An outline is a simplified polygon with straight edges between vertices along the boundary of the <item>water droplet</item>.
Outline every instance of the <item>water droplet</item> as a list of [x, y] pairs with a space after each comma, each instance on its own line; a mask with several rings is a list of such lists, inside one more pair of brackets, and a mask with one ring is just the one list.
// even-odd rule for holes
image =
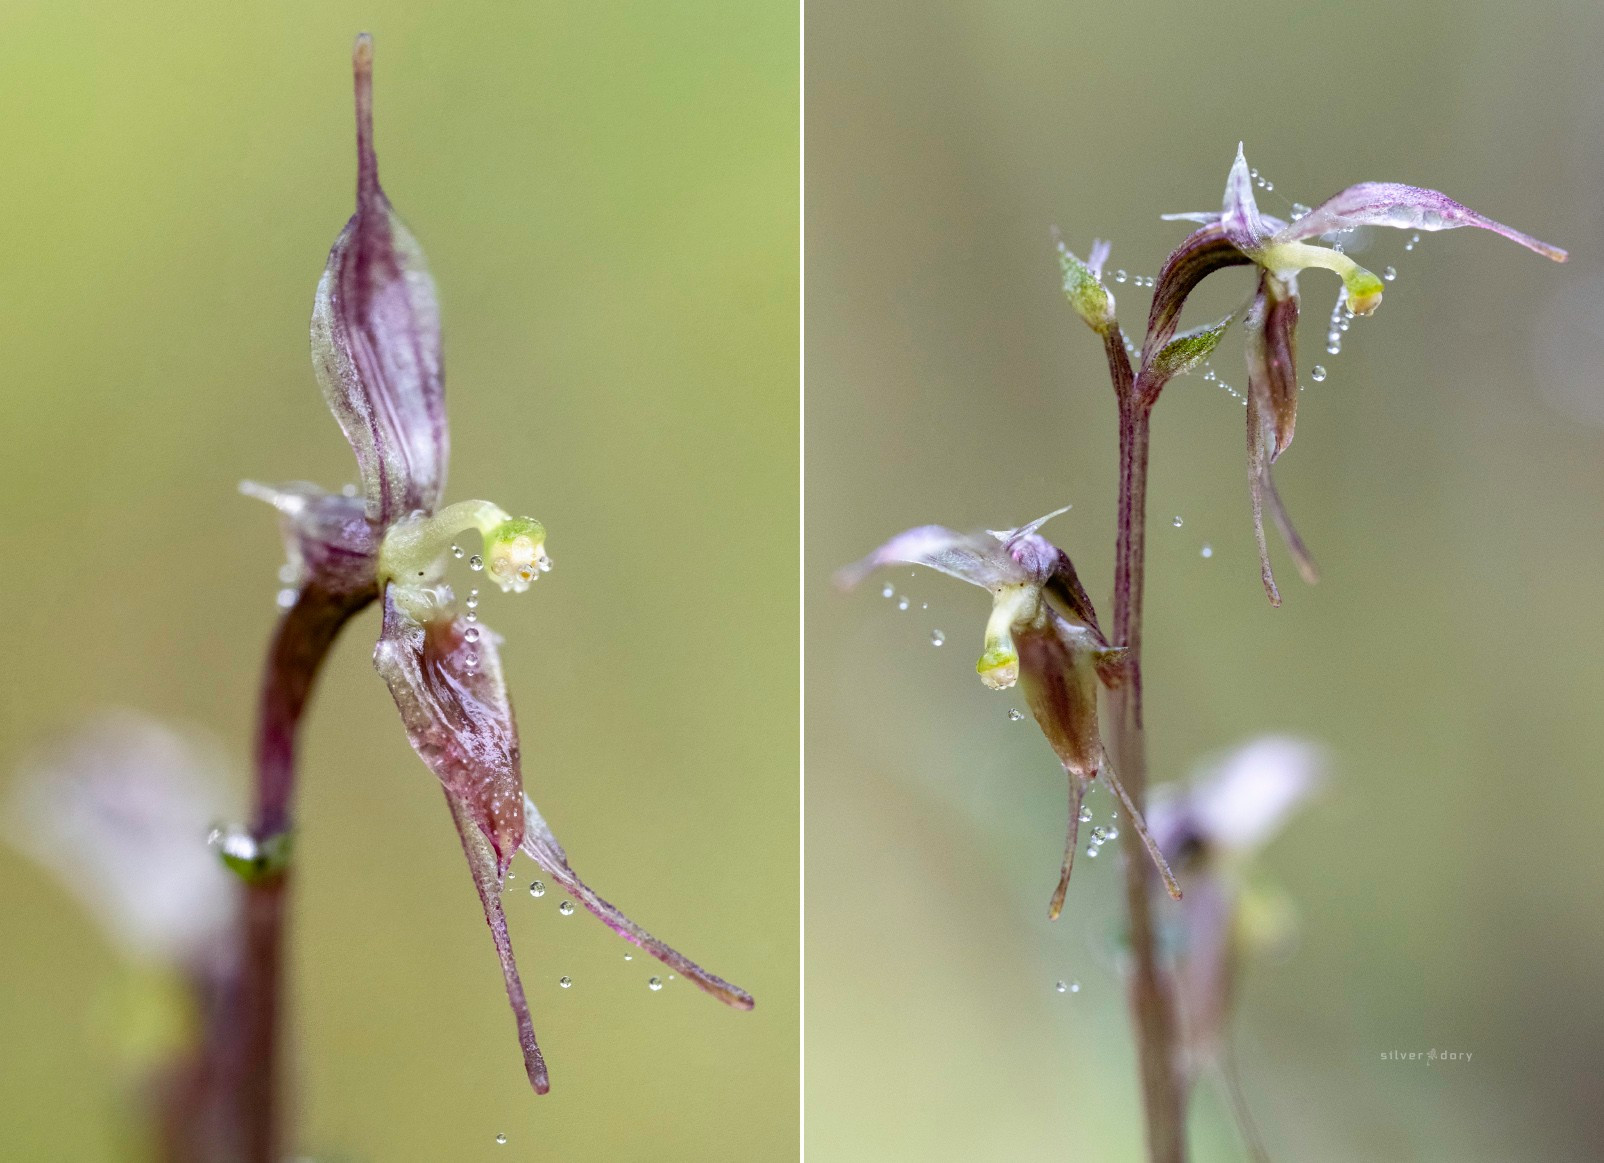
[[1098, 856], [1099, 848], [1095, 846], [1089, 846], [1087, 852], [1087, 857], [1094, 859]]
[[1117, 825], [1111, 823], [1106, 829], [1105, 834], [1106, 840], [1111, 841], [1117, 839], [1120, 833]]
[[886, 583], [882, 589], [882, 596], [888, 599], [894, 596], [895, 589], [891, 583]]
[[939, 647], [943, 645], [945, 641], [945, 637], [944, 632], [939, 629], [932, 630], [930, 641], [932, 646]]
[[1205, 543], [1200, 550], [1200, 556], [1205, 559], [1210, 559], [1213, 555], [1213, 550], [1211, 544]]
[[1024, 713], [1017, 708], [1009, 708], [1007, 715], [1008, 720], [1012, 722], [1017, 722], [1024, 719]]
[[279, 581], [289, 586], [297, 581], [298, 568], [293, 564], [287, 562], [279, 568], [278, 575]]
[[495, 1137], [495, 1142], [499, 1145], [506, 1145], [508, 1139], [505, 1133], [498, 1133]]
[[1404, 248], [1406, 252], [1411, 252], [1419, 241], [1420, 237], [1419, 233], [1414, 233], [1406, 243]]
[[529, 890], [531, 896], [535, 898], [543, 897], [547, 889], [541, 880], [535, 880], [531, 882]]
[[480, 662], [477, 653], [470, 651], [464, 655], [464, 664], [466, 668], [471, 670], [476, 668]]
[[475, 554], [468, 559], [468, 564], [470, 569], [477, 572], [482, 570], [484, 566], [484, 562], [482, 556], [478, 554]]
[[570, 988], [572, 984], [571, 978], [567, 976], [564, 976], [559, 979], [559, 986], [564, 989]]
[[469, 643], [476, 643], [480, 637], [480, 631], [477, 626], [471, 625], [464, 631], [464, 639]]
[[1079, 812], [1078, 818], [1080, 822], [1087, 823], [1091, 821], [1094, 816], [1090, 807], [1083, 805]]
[[626, 953], [623, 955], [624, 961], [632, 961], [633, 957], [632, 954]]
[[1382, 276], [1384, 280], [1390, 282], [1396, 280], [1397, 274], [1395, 267], [1389, 265], [1385, 268]]
[[1335, 355], [1340, 353], [1340, 341], [1333, 337], [1328, 337], [1327, 349], [1328, 354]]
[[466, 605], [471, 609], [476, 608], [479, 603], [479, 590], [476, 588], [470, 590], [468, 598], [466, 600]]
[[663, 983], [660, 978], [653, 976], [648, 980], [648, 987], [653, 991], [658, 991], [662, 989]]
[[564, 900], [559, 906], [559, 912], [564, 916], [572, 915], [574, 911], [574, 905], [572, 901], [568, 900]]
[[1101, 826], [1096, 826], [1091, 831], [1091, 842], [1100, 846], [1109, 838], [1106, 829]]
[[470, 609], [465, 616], [465, 620], [470, 623], [476, 623], [478, 620], [478, 615], [477, 611], [473, 609]]
[[1172, 525], [1177, 528], [1181, 528], [1183, 525], [1183, 518], [1179, 515], [1177, 515], [1172, 518]]
[[458, 544], [452, 544], [450, 547], [450, 551], [453, 557], [459, 560], [463, 558], [465, 552]]
[[297, 596], [297, 591], [293, 588], [285, 588], [279, 590], [276, 596], [276, 604], [279, 609], [287, 610], [294, 606]]
[[1324, 365], [1315, 364], [1311, 369], [1311, 378], [1316, 382], [1323, 382], [1326, 378], [1327, 373]]
[[900, 611], [905, 611], [909, 609], [911, 604], [910, 599], [904, 595], [898, 598], [897, 607]]
[[1114, 281], [1117, 283], [1122, 284], [1126, 282], [1128, 277], [1127, 272], [1123, 269], [1117, 269], [1114, 274]]
[[1077, 980], [1072, 980], [1070, 984], [1070, 993], [1078, 993], [1081, 989], [1081, 983]]
[[1065, 981], [1060, 980], [1056, 984], [1054, 988], [1060, 994], [1067, 992], [1068, 987]]

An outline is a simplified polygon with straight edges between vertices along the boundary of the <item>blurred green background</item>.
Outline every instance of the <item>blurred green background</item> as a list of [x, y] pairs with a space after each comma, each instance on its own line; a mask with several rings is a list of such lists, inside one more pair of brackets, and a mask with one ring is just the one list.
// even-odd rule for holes
[[[448, 497], [486, 497], [546, 522], [557, 572], [522, 601], [487, 595], [484, 620], [500, 632], [532, 792], [585, 877], [654, 932], [757, 995], [755, 1014], [735, 1014], [679, 982], [651, 994], [648, 962], [583, 914], [560, 919], [556, 891], [531, 901], [522, 858], [507, 909], [555, 1087], [545, 1100], [530, 1096], [489, 937], [436, 782], [412, 754], [370, 658], [379, 623], [371, 611], [348, 629], [324, 678], [305, 741], [292, 969], [300, 1151], [320, 1159], [745, 1159], [794, 1157], [798, 1116], [797, 477], [798, 36], [796, 7], [780, 3], [626, 4], [48, 4], [22, 0], [0, 9], [0, 208], [8, 447], [0, 467], [15, 652], [0, 697], [0, 781], [42, 736], [112, 704], [215, 730], [243, 768], [282, 554], [273, 513], [235, 492], [239, 479], [350, 481], [355, 467], [312, 377], [306, 341], [314, 285], [355, 196], [349, 48], [361, 28], [376, 35], [377, 140], [386, 191], [426, 247], [442, 296], [454, 455]], [[17, 1159], [121, 1157], [105, 1008], [124, 967], [58, 884], [8, 850], [0, 851], [2, 1155]]]
[[[1045, 532], [1071, 552], [1098, 605], [1108, 604], [1115, 481], [1114, 406], [1097, 342], [1062, 301], [1048, 229], [1056, 223], [1082, 255], [1094, 236], [1114, 240], [1111, 267], [1150, 277], [1187, 227], [1158, 221], [1160, 212], [1216, 209], [1238, 139], [1275, 189], [1260, 204], [1279, 214], [1367, 178], [1435, 186], [1495, 217], [1573, 250], [1562, 268], [1482, 232], [1373, 235], [1359, 261], [1399, 270], [1376, 317], [1356, 322], [1338, 358], [1322, 350], [1336, 280], [1304, 276], [1303, 396], [1297, 442], [1276, 467], [1281, 491], [1325, 571], [1319, 587], [1304, 587], [1277, 544], [1285, 607], [1269, 609], [1259, 586], [1248, 511], [1240, 405], [1198, 374], [1170, 385], [1156, 412], [1146, 666], [1154, 778], [1183, 776], [1199, 758], [1267, 731], [1318, 739], [1333, 757], [1331, 786], [1266, 853], [1265, 865], [1299, 902], [1303, 937], [1292, 959], [1248, 974], [1236, 1034], [1245, 1082], [1273, 1157], [1291, 1160], [1580, 1160], [1604, 1157], [1604, 908], [1599, 844], [1604, 544], [1604, 148], [1599, 6], [1573, 3], [860, 4], [813, 0], [807, 5], [807, 415], [807, 1147], [816, 1159], [1137, 1159], [1140, 1138], [1131, 1038], [1107, 948], [1117, 917], [1114, 853], [1078, 864], [1063, 920], [1045, 920], [1063, 836], [1064, 781], [1036, 729], [975, 679], [986, 595], [930, 572], [885, 574], [912, 604], [900, 613], [874, 582], [843, 598], [829, 573], [907, 526], [1005, 527], [1073, 503]], [[1205, 1090], [1191, 1121], [1198, 1160], [1240, 1158], [1224, 1103]], [[1237, 307], [1252, 281], [1241, 271], [1221, 275], [1189, 317], [1200, 323]], [[1381, 1052], [1433, 1048], [1473, 1053], [1470, 1063], [1383, 1063]], [[1126, 328], [1140, 330], [1147, 293], [1115, 285]], [[1214, 365], [1240, 388], [1240, 338], [1229, 338]]]

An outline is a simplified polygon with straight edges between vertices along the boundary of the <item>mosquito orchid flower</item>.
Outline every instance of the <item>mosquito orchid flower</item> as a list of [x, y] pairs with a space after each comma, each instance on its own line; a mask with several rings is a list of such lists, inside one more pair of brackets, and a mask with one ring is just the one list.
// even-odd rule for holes
[[841, 588], [852, 588], [877, 568], [897, 564], [922, 565], [990, 591], [993, 604], [976, 669], [984, 685], [996, 691], [1020, 685], [1035, 720], [1069, 778], [1069, 821], [1060, 878], [1048, 909], [1052, 920], [1060, 916], [1072, 869], [1084, 796], [1098, 774], [1103, 772], [1143, 840], [1168, 889], [1179, 899], [1180, 891], [1142, 819], [1111, 767], [1101, 741], [1098, 711], [1099, 682], [1116, 686], [1122, 679], [1124, 648], [1109, 645], [1098, 625], [1095, 611], [1068, 555], [1038, 534], [1045, 522], [1067, 510], [1059, 510], [1017, 529], [965, 535], [937, 525], [908, 529], [836, 576]]
[[[359, 495], [330, 494], [309, 485], [242, 487], [280, 510], [295, 587], [275, 651], [295, 662], [298, 640], [329, 641], [345, 619], [371, 601], [382, 601], [384, 619], [373, 662], [390, 690], [413, 748], [442, 785], [497, 950], [530, 1081], [537, 1094], [548, 1091], [549, 1080], [513, 955], [500, 896], [510, 864], [520, 848], [608, 926], [731, 1007], [750, 1010], [752, 998], [651, 937], [582, 882], [524, 789], [519, 739], [499, 660], [500, 638], [478, 621], [473, 599], [463, 611], [446, 576], [457, 538], [477, 532], [484, 548], [469, 564], [485, 570], [504, 592], [525, 592], [551, 565], [542, 524], [479, 499], [442, 505], [449, 445], [443, 387], [438, 303], [422, 250], [393, 210], [379, 183], [372, 128], [370, 39], [363, 35], [354, 52], [358, 168], [356, 211], [336, 239], [316, 293], [311, 330], [314, 369], [330, 406], [356, 456], [361, 482]], [[241, 869], [268, 876], [275, 870], [268, 865]], [[309, 678], [291, 696], [304, 701]], [[262, 850], [280, 837], [257, 836]]]
[[1181, 1025], [1181, 1074], [1190, 1088], [1205, 1069], [1214, 1071], [1230, 1096], [1245, 1138], [1255, 1146], [1258, 1138], [1240, 1091], [1229, 1049], [1229, 1025], [1242, 969], [1254, 958], [1289, 943], [1294, 924], [1292, 908], [1284, 894], [1254, 876], [1256, 856], [1321, 785], [1325, 758], [1320, 748], [1300, 739], [1270, 736], [1251, 741], [1198, 773], [1186, 786], [1159, 788], [1148, 807], [1152, 833], [1187, 890], [1180, 908], [1166, 914], [1164, 942]]
[[[1424, 232], [1474, 227], [1493, 232], [1553, 261], [1565, 262], [1567, 252], [1480, 214], [1438, 191], [1391, 183], [1368, 182], [1351, 186], [1288, 222], [1260, 212], [1253, 192], [1254, 177], [1240, 145], [1228, 178], [1221, 212], [1165, 215], [1166, 219], [1199, 222], [1206, 227], [1188, 240], [1194, 250], [1205, 235], [1223, 235], [1222, 241], [1259, 268], [1259, 283], [1245, 319], [1248, 370], [1247, 439], [1251, 496], [1263, 585], [1273, 605], [1280, 603], [1264, 535], [1263, 512], [1267, 506], [1305, 580], [1313, 583], [1319, 577], [1311, 555], [1294, 529], [1275, 489], [1269, 468], [1292, 442], [1299, 389], [1296, 366], [1296, 326], [1299, 314], [1298, 275], [1309, 268], [1329, 269], [1342, 280], [1346, 309], [1357, 315], [1370, 315], [1381, 303], [1385, 282], [1334, 246], [1317, 245], [1315, 241], [1369, 225]], [[1162, 295], [1155, 295], [1155, 314]]]

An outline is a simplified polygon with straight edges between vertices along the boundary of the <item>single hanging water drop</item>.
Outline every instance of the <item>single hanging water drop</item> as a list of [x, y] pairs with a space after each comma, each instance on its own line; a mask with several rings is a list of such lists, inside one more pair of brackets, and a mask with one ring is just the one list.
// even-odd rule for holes
[[1326, 379], [1327, 373], [1323, 365], [1315, 364], [1311, 369], [1311, 378], [1316, 382], [1322, 382]]
[[464, 551], [458, 544], [452, 544], [450, 547], [450, 551], [453, 557], [460, 560], [464, 555]]
[[466, 605], [470, 610], [476, 608], [479, 604], [479, 592], [476, 588], [470, 590], [468, 598], [466, 600]]
[[931, 634], [931, 642], [933, 646], [938, 647], [942, 646], [945, 641], [945, 637], [944, 632], [939, 629], [934, 629]]
[[544, 896], [546, 889], [542, 881], [538, 880], [531, 881], [529, 890], [532, 897], [539, 898]]
[[470, 569], [477, 572], [482, 570], [484, 565], [482, 555], [475, 554], [468, 559], [468, 564]]
[[1172, 520], [1172, 525], [1177, 528], [1181, 528], [1183, 525], [1183, 518], [1179, 515], [1175, 515]]
[[508, 1140], [506, 1134], [502, 1133], [498, 1133], [495, 1137], [496, 1144], [505, 1146]]
[[883, 597], [889, 599], [894, 596], [895, 588], [891, 583], [886, 583], [883, 587], [881, 592]]
[[1078, 820], [1083, 823], [1089, 823], [1093, 818], [1091, 807], [1083, 805], [1080, 809], [1078, 816]]
[[626, 953], [622, 956], [625, 961], [632, 961], [632, 954]]
[[1070, 993], [1076, 993], [1080, 992], [1081, 986], [1080, 982], [1077, 980], [1073, 980], [1070, 984]]
[[1213, 555], [1213, 550], [1211, 544], [1205, 543], [1200, 550], [1200, 556], [1205, 559], [1210, 559]]
[[1128, 277], [1127, 272], [1123, 269], [1117, 269], [1114, 274], [1114, 281], [1117, 283], [1122, 284], [1126, 282]]
[[901, 611], [905, 611], [909, 609], [911, 603], [909, 597], [903, 596], [898, 599], [897, 608]]
[[479, 640], [480, 632], [476, 626], [470, 625], [464, 632], [464, 639], [469, 643], [475, 643]]
[[1385, 268], [1382, 276], [1385, 281], [1393, 281], [1397, 278], [1397, 273], [1394, 267], [1389, 265]]
[[564, 976], [559, 979], [559, 986], [564, 989], [570, 988], [572, 984], [571, 978], [567, 976]]
[[1055, 988], [1056, 992], [1061, 994], [1066, 992], [1068, 987], [1064, 981], [1061, 980], [1056, 983]]
[[568, 900], [564, 900], [559, 906], [559, 912], [564, 916], [572, 915], [574, 911], [574, 905], [572, 901]]
[[662, 989], [663, 983], [660, 978], [653, 976], [648, 980], [648, 987], [653, 991], [658, 991]]
[[1010, 708], [1007, 713], [1008, 720], [1012, 722], [1017, 722], [1024, 719], [1024, 713], [1017, 708]]

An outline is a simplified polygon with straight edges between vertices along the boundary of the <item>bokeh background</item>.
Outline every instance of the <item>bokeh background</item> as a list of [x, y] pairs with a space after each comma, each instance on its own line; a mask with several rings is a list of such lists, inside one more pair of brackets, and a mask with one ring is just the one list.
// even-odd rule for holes
[[[305, 742], [292, 951], [299, 1152], [322, 1160], [794, 1158], [798, 1115], [797, 477], [798, 33], [795, 5], [485, 3], [49, 4], [23, 0], [0, 10], [0, 243], [7, 416], [0, 478], [14, 660], [0, 684], [0, 785], [32, 747], [111, 704], [218, 735], [237, 804], [282, 554], [273, 513], [235, 492], [239, 479], [349, 481], [355, 467], [310, 373], [306, 333], [314, 285], [355, 196], [349, 48], [361, 28], [376, 35], [377, 140], [386, 190], [427, 249], [443, 300], [453, 451], [449, 497], [486, 497], [546, 522], [557, 570], [521, 601], [489, 593], [480, 612], [501, 633], [531, 789], [584, 876], [654, 932], [755, 993], [755, 1013], [733, 1013], [680, 982], [649, 992], [654, 966], [585, 915], [558, 916], [559, 891], [532, 901], [522, 858], [507, 908], [555, 1089], [541, 1101], [529, 1094], [489, 936], [436, 782], [411, 753], [370, 657], [378, 623], [372, 610], [349, 628], [324, 676]], [[1, 850], [0, 1153], [9, 1158], [127, 1159], [117, 1058], [128, 967], [57, 881], [9, 849]]]
[[[1238, 140], [1275, 189], [1260, 200], [1273, 213], [1369, 178], [1432, 186], [1573, 251], [1563, 268], [1481, 232], [1373, 235], [1359, 261], [1399, 271], [1377, 316], [1355, 323], [1338, 358], [1323, 352], [1335, 280], [1304, 276], [1303, 395], [1297, 441], [1276, 467], [1281, 491], [1325, 571], [1320, 586], [1305, 588], [1276, 546], [1286, 606], [1272, 611], [1259, 588], [1249, 519], [1240, 404], [1198, 374], [1170, 385], [1156, 413], [1146, 667], [1154, 777], [1183, 777], [1199, 759], [1268, 731], [1321, 741], [1333, 761], [1328, 791], [1264, 853], [1264, 870], [1298, 902], [1302, 938], [1290, 959], [1249, 972], [1236, 1031], [1242, 1073], [1273, 1158], [1303, 1160], [1584, 1160], [1604, 1156], [1604, 934], [1599, 827], [1604, 465], [1604, 82], [1593, 58], [1604, 27], [1597, 5], [1555, 3], [888, 4], [807, 4], [807, 419], [807, 1147], [817, 1159], [1137, 1159], [1140, 1142], [1134, 1055], [1108, 942], [1117, 922], [1115, 851], [1078, 864], [1063, 920], [1044, 919], [1063, 840], [1064, 781], [1037, 731], [974, 678], [987, 597], [936, 574], [887, 574], [911, 608], [881, 598], [879, 580], [842, 597], [829, 573], [913, 524], [1004, 528], [1072, 502], [1046, 532], [1070, 551], [1099, 606], [1109, 601], [1115, 476], [1114, 408], [1099, 347], [1059, 295], [1051, 225], [1083, 253], [1094, 236], [1114, 240], [1111, 267], [1150, 277], [1187, 227], [1158, 222], [1160, 212], [1216, 208]], [[1240, 1158], [1225, 1104], [1205, 1090], [1191, 1119], [1198, 1160]], [[1200, 323], [1239, 306], [1251, 281], [1228, 272], [1190, 315]], [[1386, 1050], [1470, 1051], [1470, 1063], [1383, 1063]], [[1146, 318], [1146, 291], [1114, 285], [1127, 328]], [[1213, 362], [1239, 388], [1239, 336]]]

